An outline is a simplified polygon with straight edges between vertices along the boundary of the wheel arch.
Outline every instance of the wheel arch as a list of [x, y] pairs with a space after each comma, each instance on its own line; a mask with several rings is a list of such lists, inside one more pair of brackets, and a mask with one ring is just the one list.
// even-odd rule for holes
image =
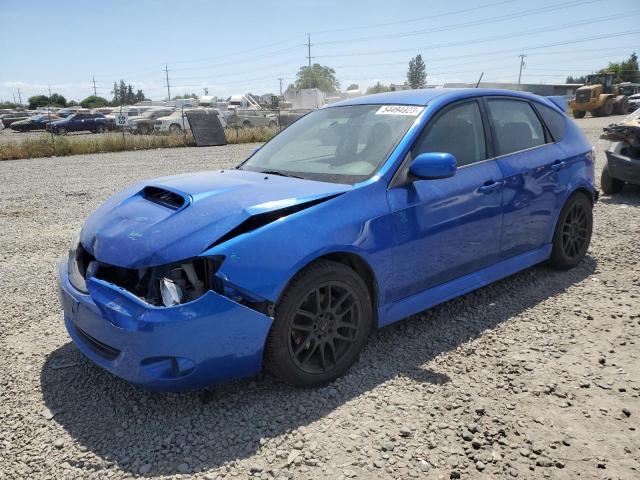
[[378, 323], [379, 285], [374, 271], [370, 264], [360, 255], [351, 251], [341, 250], [321, 254], [308, 261], [303, 265], [293, 274], [280, 291], [276, 303], [278, 303], [294, 279], [303, 272], [311, 265], [320, 260], [327, 260], [342, 264], [354, 270], [360, 277], [366, 285], [370, 295], [372, 303], [373, 324], [377, 329]]

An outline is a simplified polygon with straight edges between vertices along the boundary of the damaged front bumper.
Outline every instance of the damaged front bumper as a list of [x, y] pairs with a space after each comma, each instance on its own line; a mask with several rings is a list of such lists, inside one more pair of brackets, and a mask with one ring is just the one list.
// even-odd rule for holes
[[264, 345], [272, 322], [271, 318], [212, 291], [208, 291], [196, 300], [170, 307], [162, 307], [151, 305], [124, 289], [100, 279], [90, 278], [87, 282], [88, 295], [80, 291], [69, 282], [67, 259], [59, 263], [59, 287], [66, 328], [77, 347], [92, 361], [117, 376], [142, 387], [157, 390], [178, 391], [198, 388], [225, 381], [254, 375], [260, 372]]

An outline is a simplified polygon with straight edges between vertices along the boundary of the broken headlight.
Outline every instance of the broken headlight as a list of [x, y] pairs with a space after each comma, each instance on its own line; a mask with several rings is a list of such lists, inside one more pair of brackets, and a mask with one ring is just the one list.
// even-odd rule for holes
[[68, 277], [71, 284], [78, 290], [87, 294], [87, 290], [85, 276], [87, 265], [87, 256], [85, 251], [80, 242], [80, 235], [78, 235], [70, 248], [68, 258]]

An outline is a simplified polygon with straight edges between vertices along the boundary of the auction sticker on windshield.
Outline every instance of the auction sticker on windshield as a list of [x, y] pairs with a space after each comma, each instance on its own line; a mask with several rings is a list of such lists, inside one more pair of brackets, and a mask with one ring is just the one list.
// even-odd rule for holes
[[381, 107], [377, 110], [376, 114], [385, 115], [399, 115], [416, 116], [420, 114], [425, 108], [421, 106], [399, 105], [386, 105]]

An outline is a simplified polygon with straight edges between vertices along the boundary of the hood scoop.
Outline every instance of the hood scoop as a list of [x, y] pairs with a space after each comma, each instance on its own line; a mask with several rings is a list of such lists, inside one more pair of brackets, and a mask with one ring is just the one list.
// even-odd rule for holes
[[149, 201], [163, 206], [173, 210], [179, 210], [185, 207], [189, 204], [190, 200], [188, 195], [179, 193], [165, 188], [154, 186], [146, 186], [141, 193], [142, 197]]

